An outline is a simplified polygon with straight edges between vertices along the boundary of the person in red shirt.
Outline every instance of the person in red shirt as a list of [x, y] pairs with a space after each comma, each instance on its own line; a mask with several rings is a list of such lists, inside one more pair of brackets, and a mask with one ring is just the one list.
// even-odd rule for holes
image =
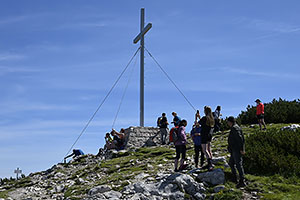
[[266, 125], [264, 121], [264, 104], [259, 100], [261, 99], [256, 99], [256, 101], [255, 101], [257, 104], [257, 109], [256, 113], [258, 121], [260, 128], [261, 131], [262, 129], [262, 124], [264, 127], [263, 131], [264, 130], [266, 130]]

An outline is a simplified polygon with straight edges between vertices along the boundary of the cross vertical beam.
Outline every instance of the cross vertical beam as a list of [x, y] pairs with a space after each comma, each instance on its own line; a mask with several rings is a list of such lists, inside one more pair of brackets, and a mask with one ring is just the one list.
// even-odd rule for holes
[[21, 172], [23, 171], [19, 169], [19, 166], [15, 171], [14, 169], [14, 173], [16, 173], [16, 177], [17, 181], [19, 178], [19, 174], [23, 173]]
[[[144, 35], [141, 35], [141, 39], [140, 42], [141, 46], [140, 55], [140, 126], [143, 127], [144, 127]], [[144, 8], [142, 8], [141, 11], [141, 21], [140, 30], [142, 34], [144, 27]]]
[[143, 8], [141, 8], [141, 17], [140, 32], [136, 37], [134, 40], [134, 44], [136, 44], [139, 40], [140, 42], [140, 83], [140, 126], [143, 127], [144, 127], [144, 35], [151, 29], [152, 25], [151, 23], [148, 23], [146, 27], [144, 27], [145, 13], [145, 9]]

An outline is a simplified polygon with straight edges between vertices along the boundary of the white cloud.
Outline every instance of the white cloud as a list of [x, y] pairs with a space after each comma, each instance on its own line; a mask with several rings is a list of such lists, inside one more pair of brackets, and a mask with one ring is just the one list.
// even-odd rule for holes
[[[67, 110], [75, 110], [76, 108], [75, 106], [69, 105], [59, 105], [47, 104], [39, 102], [30, 102], [19, 100], [13, 100], [5, 102], [0, 102], [0, 105], [1, 115], [7, 115], [12, 113], [16, 113], [26, 111], [55, 111], [60, 110], [58, 111]], [[22, 93], [26, 92], [26, 88], [19, 86], [21, 87], [17, 89], [20, 90], [17, 92]]]
[[19, 60], [25, 58], [25, 56], [23, 55], [14, 54], [10, 53], [4, 53], [0, 54], [0, 61], [4, 61]]
[[[18, 138], [22, 137], [45, 136], [49, 136], [60, 135], [65, 137], [68, 136], [73, 136], [79, 134], [83, 128], [86, 124], [88, 119], [82, 120], [51, 120], [31, 119], [31, 120], [18, 123], [18, 122], [2, 124], [0, 128], [0, 138], [1, 140]], [[102, 133], [103, 135], [107, 131], [111, 130], [112, 123], [113, 119], [103, 119], [99, 120], [94, 120], [89, 126], [85, 133], [86, 134], [93, 135]], [[129, 126], [137, 123], [137, 119], [133, 118], [128, 118], [124, 119], [117, 119], [117, 126], [125, 127], [129, 127]], [[95, 131], [95, 129], [98, 130], [100, 131]], [[91, 131], [89, 129], [90, 127]]]
[[243, 75], [254, 76], [261, 76], [274, 78], [285, 79], [294, 79], [299, 80], [300, 76], [296, 73], [291, 73], [279, 72], [269, 71], [271, 72], [257, 71], [251, 71], [244, 68], [225, 67], [224, 67], [223, 68], [219, 68], [220, 70], [225, 71], [232, 73], [243, 74]]
[[28, 16], [24, 15], [22, 16], [15, 16], [3, 19], [0, 20], [0, 25], [15, 23], [24, 21], [24, 20], [28, 19]]
[[257, 40], [263, 39], [267, 38], [280, 35], [283, 34], [288, 34], [300, 32], [300, 25], [292, 24], [291, 24], [287, 22], [269, 21], [260, 19], [238, 18], [240, 19], [235, 20], [236, 23], [241, 24], [248, 28], [265, 32], [265, 33], [254, 39]]
[[11, 66], [10, 67], [6, 66], [0, 66], [0, 76], [1, 76], [11, 73], [28, 73], [39, 72], [40, 70], [32, 68], [23, 67]]

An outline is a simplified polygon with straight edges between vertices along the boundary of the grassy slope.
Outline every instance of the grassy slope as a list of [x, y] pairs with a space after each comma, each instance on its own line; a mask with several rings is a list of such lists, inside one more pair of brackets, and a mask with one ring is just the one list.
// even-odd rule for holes
[[[88, 181], [90, 173], [95, 173], [101, 175], [101, 178], [91, 185], [85, 185], [79, 184], [68, 188], [65, 192], [65, 197], [73, 197], [70, 199], [79, 199], [89, 191], [89, 189], [96, 185], [107, 184], [112, 186], [114, 190], [121, 191], [126, 185], [130, 184], [137, 175], [141, 173], [145, 173], [154, 178], [160, 172], [166, 171], [170, 172], [173, 171], [173, 162], [175, 154], [175, 150], [169, 147], [156, 147], [152, 148], [143, 148], [139, 149], [135, 152], [126, 153], [120, 157], [109, 160], [93, 165], [89, 165], [84, 168], [77, 171], [71, 176], [75, 179], [79, 177]], [[271, 176], [267, 176], [245, 175], [249, 182], [249, 185], [243, 190], [235, 189], [235, 184], [230, 181], [231, 174], [229, 169], [221, 165], [215, 167], [221, 168], [225, 171], [226, 181], [225, 186], [225, 190], [214, 195], [214, 199], [230, 200], [241, 199], [245, 193], [257, 192], [263, 199], [274, 200], [280, 199], [293, 200], [300, 199], [300, 178], [295, 177], [285, 178], [279, 175]], [[213, 152], [218, 152], [218, 156], [228, 155], [226, 153], [228, 132], [216, 135], [213, 144]], [[12, 181], [6, 189], [10, 190], [32, 184], [28, 178], [17, 181], [13, 182]], [[191, 159], [194, 154], [191, 141], [189, 142], [187, 154], [190, 159], [190, 164], [193, 164]], [[254, 128], [243, 127], [245, 135], [253, 134], [258, 127]], [[3, 198], [7, 197], [7, 191], [0, 192], [0, 198]], [[207, 198], [208, 200], [213, 189], [213, 187], [207, 191]], [[279, 128], [283, 126], [282, 124], [271, 125]]]
[[[261, 199], [272, 200], [300, 200], [300, 177], [293, 177], [285, 178], [279, 175], [269, 176], [259, 176], [248, 174], [247, 173], [246, 178], [249, 182], [249, 186], [248, 184], [244, 191], [249, 193], [253, 192], [257, 192], [261, 197]], [[243, 127], [243, 131], [247, 140], [247, 135], [254, 134], [259, 128], [257, 125], [255, 128]], [[226, 146], [226, 140], [222, 139], [214, 142], [214, 150], [220, 149]], [[268, 128], [272, 127], [273, 128], [280, 128], [287, 125], [285, 124], [272, 124], [267, 126]], [[230, 177], [230, 169], [225, 169], [225, 173], [228, 181]], [[234, 186], [232, 182], [227, 181], [226, 186], [227, 189]], [[228, 199], [224, 198], [223, 194], [220, 194], [220, 199]], [[216, 137], [224, 138], [224, 134]], [[225, 133], [226, 136], [229, 133]], [[246, 151], [247, 153], [247, 148]]]

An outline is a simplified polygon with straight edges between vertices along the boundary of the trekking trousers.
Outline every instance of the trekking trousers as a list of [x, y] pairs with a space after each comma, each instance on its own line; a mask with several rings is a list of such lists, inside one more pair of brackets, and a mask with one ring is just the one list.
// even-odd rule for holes
[[236, 176], [237, 174], [236, 169], [238, 170], [240, 178], [240, 180], [243, 180], [244, 178], [244, 171], [242, 163], [242, 154], [239, 152], [234, 151], [232, 152], [231, 153], [229, 161], [229, 165], [233, 174], [234, 175]]
[[161, 143], [164, 144], [166, 143], [166, 139], [169, 133], [168, 128], [160, 128], [161, 139]]
[[204, 164], [204, 155], [201, 145], [196, 145], [194, 146], [195, 154], [195, 164], [198, 165], [199, 159], [199, 155], [201, 152], [201, 162], [200, 160], [201, 166]]

